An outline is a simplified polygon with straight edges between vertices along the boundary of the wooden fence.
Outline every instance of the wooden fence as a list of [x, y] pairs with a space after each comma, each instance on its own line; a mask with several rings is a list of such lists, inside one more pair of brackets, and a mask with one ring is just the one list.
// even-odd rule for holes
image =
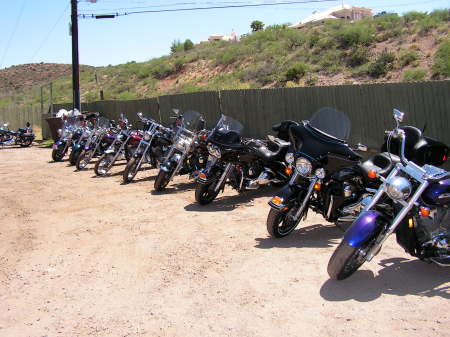
[[9, 105], [0, 107], [0, 123], [9, 123], [9, 128], [12, 130], [25, 127], [26, 123], [30, 122], [37, 140], [43, 140], [43, 126], [48, 128], [45, 122], [42, 118], [41, 107], [40, 105], [24, 106]]
[[[145, 115], [169, 125], [172, 107], [184, 111], [190, 109], [198, 111], [205, 116], [208, 128], [213, 127], [222, 113], [238, 119], [245, 127], [245, 135], [255, 137], [262, 137], [271, 132], [271, 126], [285, 119], [300, 120], [310, 118], [313, 113], [323, 107], [331, 107], [344, 112], [348, 115], [352, 123], [350, 143], [361, 142], [374, 149], [378, 149], [383, 139], [384, 131], [393, 127], [392, 109], [396, 108], [406, 112], [405, 123], [422, 128], [426, 125], [426, 134], [450, 145], [450, 133], [447, 129], [450, 125], [450, 81], [434, 81], [430, 82], [396, 83], [293, 88], [242, 90], [229, 90], [217, 92], [203, 92], [165, 96], [147, 99], [124, 101], [101, 101], [81, 105], [83, 111], [99, 112], [111, 119], [117, 119], [122, 112], [135, 124], [137, 120], [136, 113], [140, 111]], [[70, 104], [54, 106], [54, 111], [63, 108], [70, 109]], [[44, 131], [44, 137], [49, 135]]]

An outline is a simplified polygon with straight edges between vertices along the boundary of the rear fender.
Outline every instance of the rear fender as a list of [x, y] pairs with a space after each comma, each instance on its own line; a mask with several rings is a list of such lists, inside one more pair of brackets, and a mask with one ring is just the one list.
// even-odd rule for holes
[[369, 210], [361, 213], [359, 216], [347, 230], [344, 235], [343, 240], [350, 246], [355, 247], [359, 247], [366, 243], [369, 240], [379, 234], [381, 230], [387, 222], [386, 217], [382, 213], [375, 210]]
[[[279, 210], [288, 207], [290, 209], [295, 202], [300, 192], [305, 189], [301, 187], [302, 186], [286, 184], [282, 189], [278, 191], [274, 197], [269, 201], [269, 205], [273, 208]], [[282, 201], [277, 203], [277, 200]]]

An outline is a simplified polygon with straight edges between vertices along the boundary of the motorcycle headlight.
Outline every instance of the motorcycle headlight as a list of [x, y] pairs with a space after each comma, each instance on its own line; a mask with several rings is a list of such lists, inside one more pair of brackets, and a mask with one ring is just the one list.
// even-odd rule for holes
[[312, 166], [311, 162], [308, 159], [301, 157], [297, 159], [295, 165], [296, 165], [296, 169], [301, 176], [305, 176], [306, 177], [310, 175], [312, 170]]
[[221, 158], [221, 152], [218, 146], [214, 145], [210, 143], [207, 146], [208, 151], [210, 155], [215, 157], [217, 158]]
[[149, 133], [145, 133], [143, 137], [145, 141], [149, 141], [151, 137], [151, 135]]
[[285, 156], [285, 161], [289, 164], [295, 163], [294, 162], [295, 160], [294, 155], [293, 153], [287, 153]]
[[323, 168], [319, 168], [314, 172], [316, 173], [314, 173], [316, 177], [320, 179], [324, 179], [326, 174], [324, 169]]
[[61, 137], [62, 135], [62, 129], [58, 129], [57, 132], [58, 137]]
[[389, 195], [388, 196], [395, 200], [402, 200], [407, 199], [410, 195], [412, 191], [412, 186], [408, 179], [407, 179], [403, 177], [400, 177], [396, 176], [398, 177], [393, 177], [393, 178], [386, 182], [387, 187], [385, 192]]

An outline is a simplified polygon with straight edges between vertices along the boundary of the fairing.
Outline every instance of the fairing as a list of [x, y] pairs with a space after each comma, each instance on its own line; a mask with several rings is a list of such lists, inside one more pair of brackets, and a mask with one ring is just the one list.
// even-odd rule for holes
[[380, 230], [385, 223], [385, 219], [382, 213], [375, 210], [371, 210], [362, 212], [359, 216], [347, 230], [344, 235], [344, 240], [349, 245], [353, 247], [358, 247], [365, 243], [379, 233]]

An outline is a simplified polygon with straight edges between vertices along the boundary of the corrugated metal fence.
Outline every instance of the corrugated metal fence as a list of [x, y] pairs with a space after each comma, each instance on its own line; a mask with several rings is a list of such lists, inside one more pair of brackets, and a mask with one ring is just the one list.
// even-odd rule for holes
[[[393, 128], [392, 109], [397, 108], [407, 113], [405, 123], [422, 128], [426, 124], [426, 134], [450, 145], [450, 134], [447, 129], [450, 125], [450, 81], [434, 81], [430, 82], [400, 83], [293, 88], [242, 90], [231, 90], [216, 92], [204, 92], [164, 96], [149, 99], [125, 101], [101, 101], [82, 105], [82, 111], [97, 111], [111, 119], [117, 119], [120, 113], [125, 113], [132, 122], [137, 122], [136, 112], [142, 111], [145, 115], [169, 125], [173, 107], [184, 111], [190, 109], [198, 111], [205, 116], [208, 128], [213, 127], [222, 113], [240, 120], [244, 124], [246, 136], [262, 137], [271, 132], [271, 126], [285, 119], [300, 120], [310, 118], [314, 112], [325, 106], [346, 112], [352, 123], [350, 143], [361, 142], [376, 150], [383, 140], [384, 130]], [[63, 107], [70, 109], [70, 105], [54, 105], [55, 111]]]

